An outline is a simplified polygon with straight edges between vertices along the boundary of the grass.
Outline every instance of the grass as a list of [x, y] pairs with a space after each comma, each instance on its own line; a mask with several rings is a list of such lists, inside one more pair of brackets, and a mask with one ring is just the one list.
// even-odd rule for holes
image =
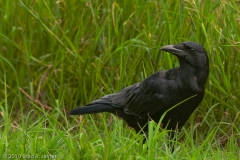
[[[29, 0], [7, 1], [0, 0], [0, 69], [0, 159], [18, 159], [22, 158], [51, 159], [239, 159], [240, 133], [239, 119], [240, 93], [239, 73], [240, 67], [240, 5], [239, 1], [225, 0], [220, 0], [204, 2], [198, 0], [190, 1], [126, 1], [101, 0], [97, 1], [52, 1], [48, 0], [42, 1]], [[137, 134], [122, 121], [107, 113], [77, 117], [70, 117], [68, 113], [71, 109], [87, 103], [104, 95], [116, 92], [123, 88], [140, 81], [157, 71], [178, 66], [177, 59], [170, 54], [158, 51], [161, 46], [182, 42], [183, 41], [196, 41], [202, 44], [208, 52], [210, 63], [210, 74], [204, 100], [188, 121], [177, 138], [176, 150], [172, 155], [168, 149], [167, 131], [160, 129], [158, 125], [150, 121], [150, 139], [145, 145], [141, 144], [142, 136]]]

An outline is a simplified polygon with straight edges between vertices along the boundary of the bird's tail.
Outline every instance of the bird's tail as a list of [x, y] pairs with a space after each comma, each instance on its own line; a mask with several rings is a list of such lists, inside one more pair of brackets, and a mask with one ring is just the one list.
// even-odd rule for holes
[[107, 112], [111, 112], [115, 110], [115, 108], [113, 106], [104, 104], [92, 104], [87, 106], [76, 108], [70, 111], [70, 115], [79, 115], [90, 114], [94, 113]]

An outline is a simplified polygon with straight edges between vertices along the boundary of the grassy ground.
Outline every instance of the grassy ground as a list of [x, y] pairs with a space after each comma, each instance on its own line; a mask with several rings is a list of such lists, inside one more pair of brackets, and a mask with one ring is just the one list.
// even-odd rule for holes
[[[55, 159], [180, 159], [239, 159], [240, 133], [240, 82], [240, 2], [231, 0], [202, 1], [198, 0], [190, 1], [171, 0], [167, 2], [154, 0], [150, 1], [128, 1], [100, 0], [96, 1], [84, 0], [59, 1], [47, 0], [43, 1], [29, 0], [0, 0], [0, 96], [0, 159], [10, 159], [31, 158], [40, 159], [44, 158]], [[167, 131], [159, 131], [159, 126], [151, 121], [150, 129], [150, 138], [146, 145], [141, 144], [142, 137], [126, 126], [124, 122], [109, 114], [88, 115], [81, 117], [70, 117], [68, 113], [71, 109], [87, 103], [104, 95], [116, 92], [125, 87], [140, 81], [157, 71], [178, 66], [177, 59], [172, 55], [159, 51], [160, 46], [182, 42], [183, 41], [196, 41], [202, 44], [208, 52], [210, 63], [210, 75], [204, 100], [191, 117], [177, 138], [176, 150], [172, 155], [167, 146]]]

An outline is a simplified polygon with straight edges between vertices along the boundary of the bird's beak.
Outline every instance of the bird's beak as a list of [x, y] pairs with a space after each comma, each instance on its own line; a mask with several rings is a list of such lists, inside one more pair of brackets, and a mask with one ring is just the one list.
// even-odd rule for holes
[[184, 51], [184, 45], [182, 44], [178, 44], [174, 45], [168, 45], [161, 48], [161, 50], [168, 52], [180, 57], [185, 57], [186, 55], [186, 53]]

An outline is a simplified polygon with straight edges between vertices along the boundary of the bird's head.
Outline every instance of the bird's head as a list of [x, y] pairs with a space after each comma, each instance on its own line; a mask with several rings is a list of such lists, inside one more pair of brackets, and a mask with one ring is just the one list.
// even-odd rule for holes
[[165, 46], [161, 48], [161, 50], [172, 53], [174, 55], [178, 57], [180, 64], [180, 69], [183, 69], [183, 71], [190, 70], [197, 77], [198, 87], [199, 88], [204, 89], [204, 84], [205, 86], [209, 73], [209, 65], [208, 56], [206, 51], [203, 46], [202, 47], [199, 43], [193, 42], [183, 42], [183, 43], [172, 45]]
[[209, 65], [207, 53], [203, 46], [202, 47], [199, 43], [193, 42], [183, 42], [183, 43], [171, 45], [168, 45], [161, 48], [161, 50], [171, 53], [176, 56], [177, 56], [180, 62], [180, 68], [182, 64], [183, 65], [188, 64], [194, 68], [198, 71], [204, 69], [208, 69], [209, 67]]

